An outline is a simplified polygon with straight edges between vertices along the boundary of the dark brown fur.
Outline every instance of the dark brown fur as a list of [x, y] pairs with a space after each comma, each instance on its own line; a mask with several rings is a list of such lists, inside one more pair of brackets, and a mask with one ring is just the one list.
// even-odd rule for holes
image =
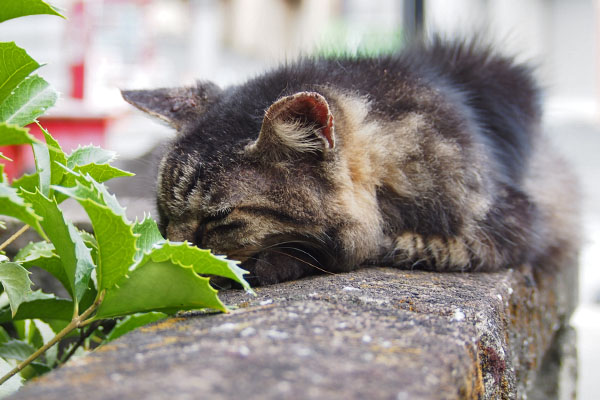
[[158, 184], [158, 205], [162, 227], [170, 240], [186, 240], [241, 261], [258, 283], [263, 285], [323, 271], [347, 271], [367, 263], [442, 271], [495, 270], [523, 263], [556, 264], [564, 262], [577, 251], [577, 199], [572, 178], [540, 132], [539, 92], [528, 69], [480, 45], [434, 41], [409, 47], [399, 55], [375, 58], [308, 59], [284, 66], [245, 83], [222, 91], [211, 83], [199, 83], [196, 87], [123, 92], [130, 103], [171, 123], [179, 132], [161, 163]]

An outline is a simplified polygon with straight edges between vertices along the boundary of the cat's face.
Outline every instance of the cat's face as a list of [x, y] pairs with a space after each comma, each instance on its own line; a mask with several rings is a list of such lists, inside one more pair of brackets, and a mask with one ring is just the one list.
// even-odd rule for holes
[[[153, 99], [161, 95], [164, 103], [180, 105], [185, 117], [173, 123], [180, 131], [160, 165], [157, 202], [161, 228], [166, 237], [174, 241], [187, 241], [243, 262], [241, 266], [250, 271], [255, 283], [264, 284], [293, 279], [322, 270], [341, 269], [340, 263], [351, 262], [342, 250], [346, 246], [344, 232], [355, 228], [355, 216], [343, 214], [344, 179], [339, 178], [346, 173], [336, 150], [336, 135], [332, 111], [324, 97], [314, 92], [303, 92], [281, 98], [268, 107], [259, 119], [240, 110], [220, 109], [218, 99], [212, 108], [197, 100], [184, 99], [181, 91], [174, 93], [152, 92]], [[149, 92], [124, 92], [125, 99], [144, 110], [168, 119], [174, 118], [158, 108], [150, 109]]]

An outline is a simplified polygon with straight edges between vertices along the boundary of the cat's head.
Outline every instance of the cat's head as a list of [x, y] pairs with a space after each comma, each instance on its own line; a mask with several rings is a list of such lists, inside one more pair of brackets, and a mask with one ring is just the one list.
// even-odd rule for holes
[[191, 242], [199, 246], [241, 261], [256, 279], [254, 283], [265, 284], [292, 279], [322, 270], [333, 271], [346, 269], [357, 261], [358, 248], [371, 249], [378, 214], [374, 192], [358, 194], [353, 169], [360, 167], [348, 161], [343, 151], [344, 139], [342, 132], [356, 122], [344, 115], [341, 103], [315, 91], [301, 91], [271, 99], [244, 97], [230, 91], [222, 91], [212, 84], [202, 83], [194, 87], [123, 92], [124, 98], [137, 107], [166, 121], [179, 131], [161, 162], [157, 185], [157, 202], [162, 230], [169, 240]]

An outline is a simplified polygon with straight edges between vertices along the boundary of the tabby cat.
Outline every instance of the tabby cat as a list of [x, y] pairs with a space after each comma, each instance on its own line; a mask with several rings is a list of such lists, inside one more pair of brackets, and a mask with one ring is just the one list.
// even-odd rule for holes
[[254, 284], [269, 284], [324, 271], [336, 273], [371, 264], [445, 271], [491, 271], [530, 262], [550, 269], [569, 259], [577, 248], [577, 196], [572, 176], [540, 132], [540, 93], [529, 68], [480, 44], [435, 39], [406, 47], [400, 54], [377, 57], [306, 58], [280, 67], [237, 86], [222, 89], [209, 81], [182, 88], [123, 91], [124, 98], [135, 106], [170, 123], [178, 132], [160, 164], [157, 201], [161, 228], [170, 240], [187, 241], [243, 262]]

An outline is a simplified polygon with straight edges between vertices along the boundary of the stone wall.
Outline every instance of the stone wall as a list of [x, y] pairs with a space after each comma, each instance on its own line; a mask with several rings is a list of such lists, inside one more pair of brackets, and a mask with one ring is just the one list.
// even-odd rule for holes
[[555, 274], [537, 273], [528, 266], [497, 273], [433, 273], [380, 268], [369, 268], [346, 274], [320, 276], [258, 289], [256, 298], [239, 291], [222, 292], [222, 298], [234, 309], [229, 314], [187, 313], [135, 331], [25, 386], [12, 399], [114, 399], [133, 398], [156, 399], [280, 399], [284, 398], [329, 399], [567, 399], [575, 397], [576, 356], [574, 333], [567, 323], [575, 303], [577, 270], [568, 268]]

